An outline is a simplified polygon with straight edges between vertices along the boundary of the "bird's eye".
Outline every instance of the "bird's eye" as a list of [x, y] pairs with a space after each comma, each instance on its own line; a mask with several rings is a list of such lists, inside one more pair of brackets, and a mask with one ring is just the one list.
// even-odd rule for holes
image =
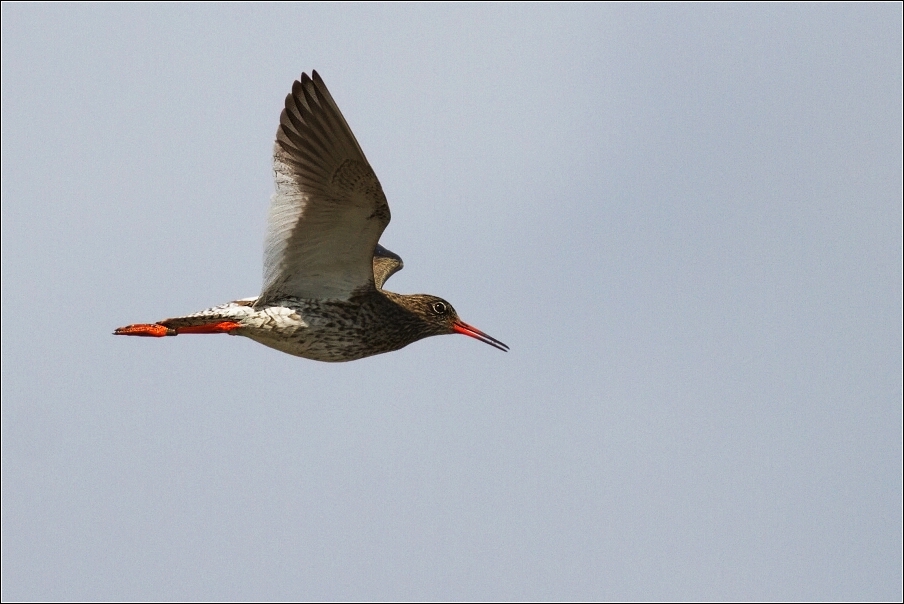
[[432, 309], [436, 314], [441, 315], [447, 313], [447, 305], [442, 302], [437, 302], [432, 305]]

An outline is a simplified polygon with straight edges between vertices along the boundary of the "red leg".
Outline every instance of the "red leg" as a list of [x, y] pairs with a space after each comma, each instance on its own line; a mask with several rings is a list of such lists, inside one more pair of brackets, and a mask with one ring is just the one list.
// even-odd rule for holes
[[242, 326], [241, 324], [233, 321], [222, 321], [220, 322], [194, 326], [180, 327], [175, 330], [177, 334], [204, 334], [227, 333]]

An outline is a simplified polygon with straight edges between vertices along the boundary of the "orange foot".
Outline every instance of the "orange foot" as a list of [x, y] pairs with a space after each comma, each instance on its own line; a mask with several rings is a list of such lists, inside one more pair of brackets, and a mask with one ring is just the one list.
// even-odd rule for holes
[[171, 335], [177, 335], [177, 331], [158, 324], [133, 324], [118, 328], [114, 331], [114, 335], [144, 336], [145, 337], [161, 337]]

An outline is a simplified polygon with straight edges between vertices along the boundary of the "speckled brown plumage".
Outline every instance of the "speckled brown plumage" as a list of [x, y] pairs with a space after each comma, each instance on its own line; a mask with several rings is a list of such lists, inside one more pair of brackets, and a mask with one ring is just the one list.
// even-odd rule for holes
[[151, 324], [135, 324], [117, 329], [114, 334], [157, 337], [194, 333], [227, 333], [246, 337], [286, 353], [322, 361], [347, 361], [396, 350], [428, 336], [458, 333], [473, 337], [504, 351], [509, 347], [462, 321], [449, 303], [432, 295], [401, 295], [383, 290], [386, 280], [403, 267], [402, 258], [377, 243], [390, 218], [390, 210], [379, 181], [317, 71], [294, 83], [281, 114], [273, 154], [276, 191], [271, 200], [264, 259], [264, 283], [260, 295]]

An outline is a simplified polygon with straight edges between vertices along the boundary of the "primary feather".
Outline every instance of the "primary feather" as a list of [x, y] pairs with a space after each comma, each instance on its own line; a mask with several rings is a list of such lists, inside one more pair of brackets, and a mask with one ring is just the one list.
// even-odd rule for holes
[[276, 190], [271, 200], [264, 258], [264, 282], [259, 304], [285, 296], [307, 298], [348, 300], [359, 289], [374, 284], [374, 252], [378, 241], [390, 218], [389, 208], [381, 186], [348, 125], [316, 71], [309, 77], [305, 74], [294, 84], [280, 119], [273, 156]]

